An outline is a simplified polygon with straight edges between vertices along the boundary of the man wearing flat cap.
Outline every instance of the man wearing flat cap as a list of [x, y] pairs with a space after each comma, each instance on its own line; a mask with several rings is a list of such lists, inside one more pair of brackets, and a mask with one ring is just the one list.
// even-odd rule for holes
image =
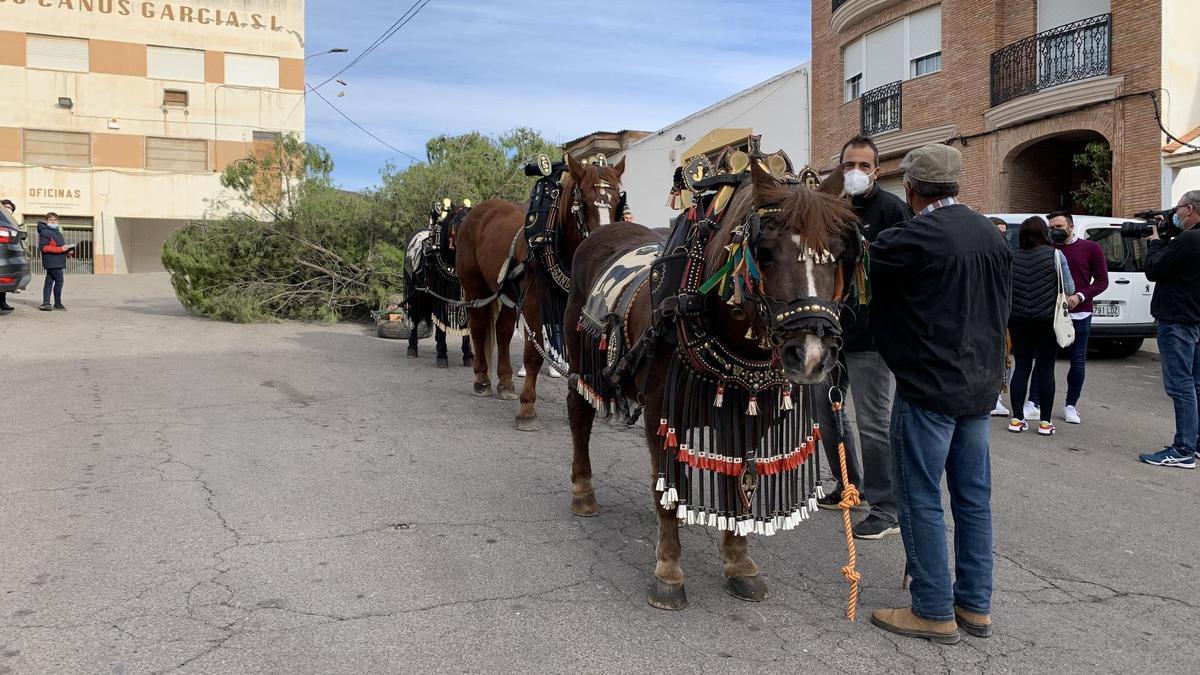
[[[957, 202], [963, 158], [957, 149], [936, 143], [910, 152], [901, 163], [906, 199], [916, 217], [881, 233], [870, 249], [873, 331], [883, 359], [895, 375], [896, 387], [891, 426], [894, 488], [910, 583], [911, 608], [875, 610], [871, 622], [897, 634], [951, 644], [960, 640], [959, 628], [980, 638], [991, 635], [992, 553], [991, 482], [988, 444], [990, 415], [1003, 380], [1004, 342], [1011, 292], [1011, 253], [1003, 237], [988, 218]], [[940, 483], [945, 473], [954, 522], [955, 574], [951, 581]]]

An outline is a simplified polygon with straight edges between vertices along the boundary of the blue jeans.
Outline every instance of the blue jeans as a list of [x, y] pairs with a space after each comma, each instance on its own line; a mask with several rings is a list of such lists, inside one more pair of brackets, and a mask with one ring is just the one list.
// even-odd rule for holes
[[[1085, 375], [1088, 343], [1092, 322], [1092, 315], [1082, 319], [1072, 319], [1076, 337], [1068, 351], [1070, 366], [1067, 377], [1067, 389], [1065, 405], [1076, 406], [1081, 396]], [[1039, 388], [1036, 378], [1030, 388], [1028, 400], [1040, 407]], [[1049, 420], [1049, 412], [1044, 417]]]
[[[991, 488], [988, 414], [955, 417], [930, 411], [911, 404], [897, 392], [892, 411], [891, 436], [894, 490], [897, 498], [897, 513], [905, 549], [908, 572], [912, 578], [910, 588], [912, 612], [932, 622], [954, 620], [954, 604], [971, 613], [989, 614], [993, 583]], [[954, 525], [955, 579], [952, 586], [949, 570], [940, 484], [945, 471]]]
[[1200, 432], [1200, 414], [1197, 409], [1200, 398], [1200, 324], [1185, 324], [1159, 321], [1157, 338], [1165, 391], [1174, 403], [1176, 431], [1173, 443], [1176, 450], [1183, 454], [1191, 454], [1197, 451], [1197, 437]]

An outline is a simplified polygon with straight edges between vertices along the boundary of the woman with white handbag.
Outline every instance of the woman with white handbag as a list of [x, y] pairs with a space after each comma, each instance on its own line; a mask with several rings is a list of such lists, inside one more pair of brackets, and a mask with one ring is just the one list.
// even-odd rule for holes
[[[1040, 435], [1053, 435], [1056, 430], [1050, 419], [1055, 393], [1054, 365], [1059, 347], [1070, 345], [1075, 336], [1066, 305], [1066, 297], [1074, 293], [1074, 286], [1065, 257], [1051, 245], [1048, 225], [1042, 217], [1034, 216], [1024, 220], [1019, 230], [1018, 247], [1013, 253], [1013, 274], [1012, 299], [1009, 326], [1015, 363], [1010, 390], [1011, 410], [1015, 413], [1023, 410], [1031, 373], [1037, 378], [1042, 415], [1037, 430]], [[1028, 421], [1013, 417], [1007, 429], [1018, 434], [1028, 428]]]

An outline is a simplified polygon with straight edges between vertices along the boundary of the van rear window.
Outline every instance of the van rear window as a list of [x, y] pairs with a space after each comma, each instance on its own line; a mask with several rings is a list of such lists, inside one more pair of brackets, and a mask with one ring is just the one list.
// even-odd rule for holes
[[1148, 247], [1145, 239], [1132, 239], [1121, 237], [1119, 228], [1113, 227], [1097, 227], [1087, 231], [1087, 238], [1099, 244], [1104, 252], [1109, 272], [1144, 273], [1145, 269], [1145, 263]]

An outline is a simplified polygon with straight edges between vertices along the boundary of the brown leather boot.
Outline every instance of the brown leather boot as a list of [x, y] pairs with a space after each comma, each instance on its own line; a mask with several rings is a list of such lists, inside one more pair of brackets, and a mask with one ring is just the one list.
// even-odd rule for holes
[[895, 609], [879, 609], [872, 612], [871, 623], [887, 631], [908, 637], [921, 638], [944, 644], [954, 644], [960, 640], [960, 634], [955, 621], [930, 621], [917, 616], [908, 608], [899, 608]]
[[990, 615], [969, 612], [957, 606], [954, 607], [956, 622], [961, 629], [973, 636], [982, 638], [986, 638], [992, 636], [992, 621]]

